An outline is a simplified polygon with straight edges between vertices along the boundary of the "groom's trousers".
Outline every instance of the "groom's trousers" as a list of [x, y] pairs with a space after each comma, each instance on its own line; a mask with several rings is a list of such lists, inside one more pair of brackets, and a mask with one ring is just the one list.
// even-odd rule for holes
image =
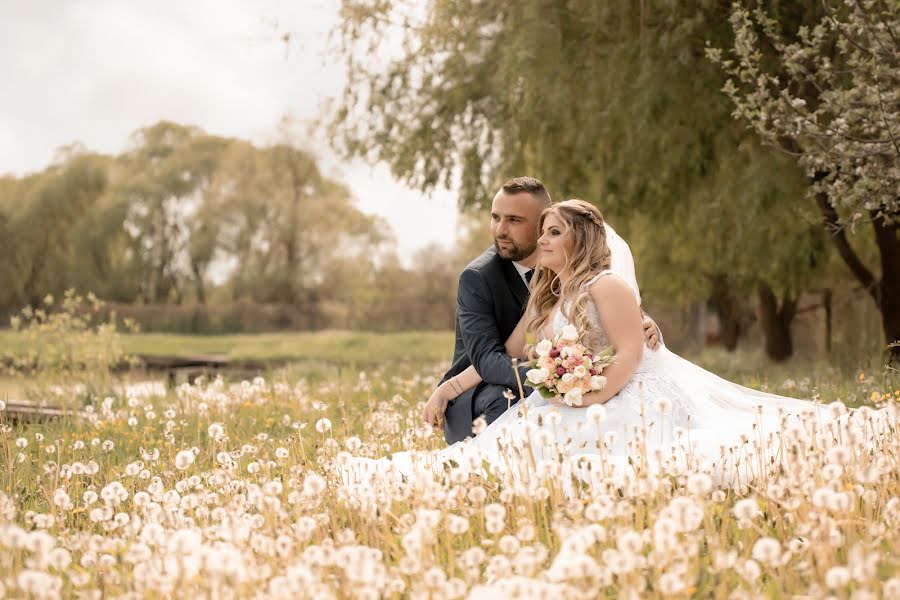
[[444, 427], [445, 439], [449, 445], [473, 435], [472, 424], [476, 418], [483, 415], [487, 423], [491, 423], [507, 410], [509, 402], [502, 394], [509, 388], [502, 385], [489, 384], [482, 382], [472, 389], [468, 390], [448, 404], [444, 417]]

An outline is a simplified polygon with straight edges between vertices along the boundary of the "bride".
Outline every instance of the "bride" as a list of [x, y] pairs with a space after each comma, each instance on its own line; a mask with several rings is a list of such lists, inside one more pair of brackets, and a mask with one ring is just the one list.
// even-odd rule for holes
[[[813, 402], [767, 394], [731, 383], [681, 358], [664, 347], [655, 352], [644, 346], [641, 314], [635, 290], [611, 270], [603, 218], [598, 208], [577, 198], [549, 206], [541, 215], [539, 245], [541, 253], [524, 316], [506, 343], [507, 354], [525, 361], [535, 356], [526, 339], [552, 338], [571, 324], [583, 335], [582, 344], [598, 352], [611, 345], [615, 352], [615, 361], [602, 372], [608, 378], [603, 389], [584, 394], [581, 406], [568, 406], [560, 401], [544, 398], [536, 391], [470, 439], [432, 454], [400, 453], [387, 462], [394, 468], [404, 472], [424, 462], [431, 465], [465, 460], [472, 465], [486, 459], [493, 469], [511, 471], [520, 476], [542, 462], [565, 463], [582, 476], [624, 477], [631, 470], [681, 462], [681, 467], [706, 470], [724, 484], [757, 476], [779, 451], [779, 432], [829, 419], [847, 424], [851, 417]], [[454, 397], [482, 381], [473, 366], [443, 383], [434, 393], [439, 397]]]

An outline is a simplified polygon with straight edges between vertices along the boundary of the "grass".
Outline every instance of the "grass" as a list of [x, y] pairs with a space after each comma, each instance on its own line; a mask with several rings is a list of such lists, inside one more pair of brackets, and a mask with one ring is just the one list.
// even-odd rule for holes
[[[428, 362], [448, 361], [452, 355], [454, 332], [436, 331], [389, 333], [375, 333], [327, 330], [316, 332], [294, 332], [211, 336], [152, 333], [127, 334], [121, 335], [125, 351], [129, 354], [166, 356], [171, 355], [224, 355], [232, 359], [279, 363], [298, 361], [363, 366], [373, 366], [391, 358], [401, 361]], [[0, 354], [18, 355], [24, 352], [26, 342], [22, 334], [8, 330], [0, 330]]]
[[[565, 476], [550, 468], [528, 485], [515, 484], [496, 471], [465, 466], [420, 476], [348, 481], [338, 467], [347, 455], [378, 457], [409, 448], [441, 448], [444, 442], [417, 421], [420, 409], [450, 357], [451, 333], [383, 335], [323, 332], [314, 334], [205, 337], [144, 334], [127, 338], [128, 352], [227, 353], [231, 357], [298, 361], [269, 371], [265, 379], [236, 385], [201, 384], [149, 398], [114, 397], [95, 403], [93, 417], [35, 423], [0, 423], [0, 597], [76, 597], [100, 590], [101, 595], [147, 597], [361, 597], [361, 589], [377, 597], [514, 597], [528, 592], [551, 597], [824, 597], [848, 598], [862, 591], [888, 597], [900, 590], [897, 529], [900, 519], [897, 437], [888, 437], [874, 456], [853, 447], [836, 452], [829, 436], [812, 436], [782, 458], [786, 468], [741, 490], [710, 490], [703, 479], [643, 473], [631, 485], [578, 485], [573, 493]], [[840, 398], [857, 405], [895, 392], [872, 364], [862, 374], [800, 360], [773, 367], [754, 354], [705, 351], [690, 358], [725, 377], [763, 389], [804, 397], [818, 391], [825, 401]], [[765, 551], [777, 541], [778, 556]]]
[[[386, 364], [437, 367], [447, 368], [452, 354], [455, 333], [449, 331], [429, 331], [390, 333], [377, 333], [328, 330], [316, 332], [292, 332], [233, 335], [189, 335], [154, 333], [124, 334], [120, 337], [127, 354], [164, 356], [223, 355], [235, 361], [245, 360], [270, 364], [270, 371], [292, 364], [315, 379], [333, 377], [343, 370], [370, 369]], [[880, 397], [893, 393], [896, 384], [893, 373], [875, 358], [860, 360], [858, 364], [835, 366], [826, 361], [795, 358], [780, 364], [771, 363], [760, 351], [741, 350], [728, 352], [720, 348], [709, 348], [689, 354], [684, 357], [727, 379], [752, 388], [795, 397], [809, 398], [816, 394], [824, 401], [840, 400], [851, 406], [872, 401], [874, 392]], [[25, 335], [8, 330], [0, 330], [0, 354], [20, 355], [25, 349]], [[0, 376], [0, 398], [12, 398], [20, 387], [14, 378]]]

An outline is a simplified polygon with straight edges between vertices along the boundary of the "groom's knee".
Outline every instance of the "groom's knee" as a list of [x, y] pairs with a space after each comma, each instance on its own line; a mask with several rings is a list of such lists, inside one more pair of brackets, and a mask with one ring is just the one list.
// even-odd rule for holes
[[472, 435], [472, 420], [473, 404], [472, 391], [470, 390], [450, 402], [448, 405], [444, 415], [444, 433], [445, 441], [450, 444], [463, 440]]
[[485, 386], [476, 393], [473, 406], [474, 417], [483, 416], [487, 424], [491, 423], [495, 420], [509, 408], [511, 401], [506, 398], [503, 394], [509, 389], [505, 386], [490, 384]]

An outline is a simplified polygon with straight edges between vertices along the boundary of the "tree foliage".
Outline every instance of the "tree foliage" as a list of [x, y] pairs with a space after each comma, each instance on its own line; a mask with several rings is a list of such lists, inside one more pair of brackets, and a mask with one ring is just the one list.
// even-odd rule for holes
[[[540, 177], [557, 197], [578, 196], [596, 203], [639, 249], [640, 278], [649, 291], [686, 301], [710, 298], [734, 333], [727, 345], [736, 344], [738, 313], [747, 312], [747, 295], [761, 286], [778, 296], [778, 304], [788, 303], [814, 284], [825, 261], [822, 236], [796, 201], [806, 188], [800, 169], [763, 148], [730, 116], [732, 106], [719, 91], [726, 78], [705, 56], [707, 42], [720, 43], [730, 39], [729, 10], [718, 1], [601, 3], [585, 0], [526, 0], [514, 3], [486, 0], [475, 3], [435, 0], [422, 6], [400, 0], [373, 3], [362, 0], [344, 0], [342, 30], [349, 77], [342, 109], [332, 121], [339, 147], [347, 153], [389, 163], [395, 175], [424, 190], [459, 179], [462, 206], [485, 206], [502, 180], [525, 173]], [[807, 19], [807, 2], [772, 3], [786, 22]]]
[[[889, 344], [900, 339], [900, 140], [900, 5], [889, 0], [824, 1], [820, 20], [788, 31], [762, 7], [736, 7], [730, 18], [735, 38], [727, 54], [714, 46], [707, 53], [730, 76], [723, 89], [734, 105], [734, 116], [754, 129], [764, 141], [795, 156], [809, 179], [808, 194], [815, 201], [840, 255], [853, 275], [869, 293], [881, 313], [885, 339]], [[865, 221], [870, 222], [879, 254], [881, 275], [877, 276], [852, 245], [846, 230]], [[900, 349], [893, 347], [895, 360]]]
[[[0, 262], [0, 311], [11, 316], [23, 306], [40, 306], [47, 293], [59, 297], [70, 288], [111, 300], [120, 313], [131, 314], [154, 328], [169, 326], [182, 331], [225, 331], [274, 326], [313, 329], [329, 327], [389, 329], [451, 326], [455, 275], [461, 266], [455, 252], [433, 250], [404, 264], [391, 250], [391, 234], [382, 220], [359, 211], [348, 188], [322, 174], [313, 155], [286, 142], [261, 148], [242, 140], [213, 136], [197, 128], [166, 121], [136, 131], [127, 150], [118, 156], [101, 156], [79, 148], [68, 148], [48, 169], [19, 178], [0, 177], [0, 250], [6, 260]], [[165, 306], [190, 305], [180, 311]]]

